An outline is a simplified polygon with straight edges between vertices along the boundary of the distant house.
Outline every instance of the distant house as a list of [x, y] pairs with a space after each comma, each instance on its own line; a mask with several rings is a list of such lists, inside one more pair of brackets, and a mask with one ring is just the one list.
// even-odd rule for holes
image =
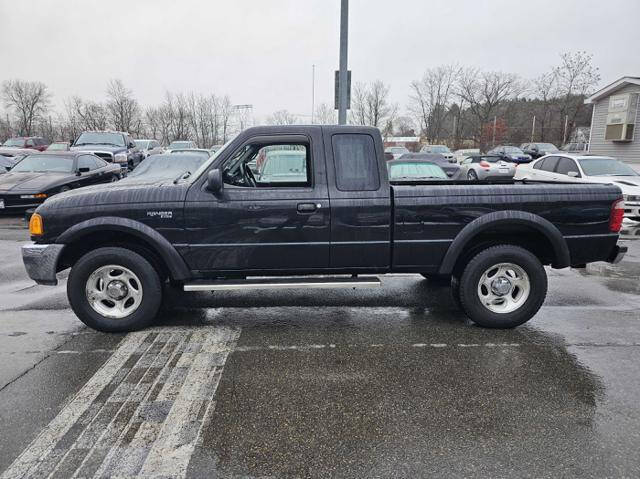
[[585, 100], [585, 104], [593, 104], [589, 152], [593, 154], [612, 156], [627, 162], [640, 163], [640, 132], [636, 131], [640, 120], [640, 77], [623, 77], [590, 96]]

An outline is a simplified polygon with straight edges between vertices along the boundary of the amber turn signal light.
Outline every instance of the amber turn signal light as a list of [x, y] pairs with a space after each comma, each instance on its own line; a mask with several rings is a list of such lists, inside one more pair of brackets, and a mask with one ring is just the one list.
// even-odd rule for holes
[[39, 214], [35, 213], [31, 216], [29, 223], [29, 230], [31, 235], [42, 235], [44, 230], [42, 217]]

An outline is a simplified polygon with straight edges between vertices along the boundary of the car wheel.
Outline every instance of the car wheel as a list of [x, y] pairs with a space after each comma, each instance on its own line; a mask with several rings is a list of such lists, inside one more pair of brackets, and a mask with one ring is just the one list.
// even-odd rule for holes
[[110, 182], [116, 182], [121, 178], [117, 175], [113, 175], [110, 180]]
[[467, 177], [469, 181], [477, 181], [478, 179], [477, 173], [473, 170], [469, 170], [467, 174]]
[[103, 247], [88, 253], [81, 257], [72, 268], [67, 283], [67, 295], [73, 311], [83, 323], [96, 330], [108, 332], [124, 332], [137, 330], [149, 326], [155, 318], [162, 301], [162, 285], [158, 274], [150, 262], [140, 255], [128, 249], [117, 247]]
[[511, 245], [500, 245], [485, 249], [476, 255], [466, 266], [461, 276], [459, 295], [461, 306], [472, 321], [481, 326], [491, 328], [513, 328], [526, 322], [536, 314], [545, 300], [547, 289], [547, 277], [543, 266], [535, 255], [523, 248]]

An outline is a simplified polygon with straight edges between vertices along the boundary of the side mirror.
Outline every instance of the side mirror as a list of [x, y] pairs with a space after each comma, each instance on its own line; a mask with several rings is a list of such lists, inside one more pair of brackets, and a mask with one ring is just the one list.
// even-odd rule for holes
[[82, 168], [78, 168], [77, 173], [78, 177], [79, 176], [83, 173], [87, 173], [91, 170], [87, 167], [80, 167]]
[[579, 173], [575, 171], [570, 171], [566, 174], [570, 177], [576, 178], [579, 177]]
[[207, 179], [207, 188], [215, 194], [219, 193], [222, 191], [224, 183], [223, 184], [222, 174], [220, 169], [216, 168], [208, 172]]

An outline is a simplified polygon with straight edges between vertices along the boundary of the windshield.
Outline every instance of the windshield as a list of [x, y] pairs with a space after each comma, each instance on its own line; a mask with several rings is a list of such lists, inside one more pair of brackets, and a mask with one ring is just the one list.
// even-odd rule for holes
[[225, 151], [227, 147], [235, 138], [235, 137], [226, 142], [224, 145], [209, 158], [209, 160], [202, 164], [198, 170], [193, 172], [190, 178], [192, 180], [196, 179], [204, 172], [215, 159]]
[[134, 142], [138, 148], [145, 149], [147, 149], [150, 143], [150, 140], [134, 140]]
[[408, 152], [408, 149], [404, 147], [389, 147], [387, 151], [394, 153], [404, 153]]
[[505, 146], [504, 149], [505, 153], [514, 154], [523, 154], [523, 151], [519, 148], [511, 146]]
[[430, 148], [430, 152], [435, 153], [440, 153], [438, 154], [446, 153], [450, 153], [450, 151], [448, 147], [444, 146], [433, 146]]
[[175, 141], [170, 143], [169, 147], [170, 149], [179, 148], [191, 148], [192, 146], [192, 142], [188, 141]]
[[81, 134], [74, 144], [76, 146], [99, 144], [118, 146], [125, 146], [123, 135], [118, 133], [100, 132], [86, 132]]
[[408, 179], [447, 179], [448, 177], [441, 167], [433, 163], [425, 162], [407, 162], [405, 163], [396, 163], [388, 165], [389, 177], [390, 180]]
[[71, 173], [73, 169], [74, 158], [69, 157], [49, 155], [32, 155], [26, 157], [12, 168], [11, 172], [58, 172]]
[[25, 144], [25, 140], [24, 139], [16, 138], [12, 138], [4, 142], [3, 146], [12, 147], [21, 147]]
[[169, 154], [175, 155], [186, 154], [190, 154], [202, 156], [205, 159], [209, 158], [210, 154], [210, 152], [206, 150], [186, 149], [173, 149]]
[[62, 150], [63, 151], [68, 149], [68, 145], [65, 143], [51, 143], [47, 148], [47, 150], [54, 151], [58, 151]]
[[618, 160], [611, 158], [589, 158], [579, 160], [581, 166], [584, 172], [588, 176], [639, 176], [637, 172], [627, 165]]
[[555, 145], [548, 143], [538, 143], [537, 145], [539, 149], [543, 150], [548, 153], [551, 152], [555, 152], [559, 151], [557, 147]]
[[142, 177], [146, 178], [163, 179], [172, 179], [184, 172], [195, 172], [207, 160], [207, 156], [192, 154], [185, 154], [176, 155], [151, 155], [140, 163], [128, 176], [128, 178], [138, 178]]

